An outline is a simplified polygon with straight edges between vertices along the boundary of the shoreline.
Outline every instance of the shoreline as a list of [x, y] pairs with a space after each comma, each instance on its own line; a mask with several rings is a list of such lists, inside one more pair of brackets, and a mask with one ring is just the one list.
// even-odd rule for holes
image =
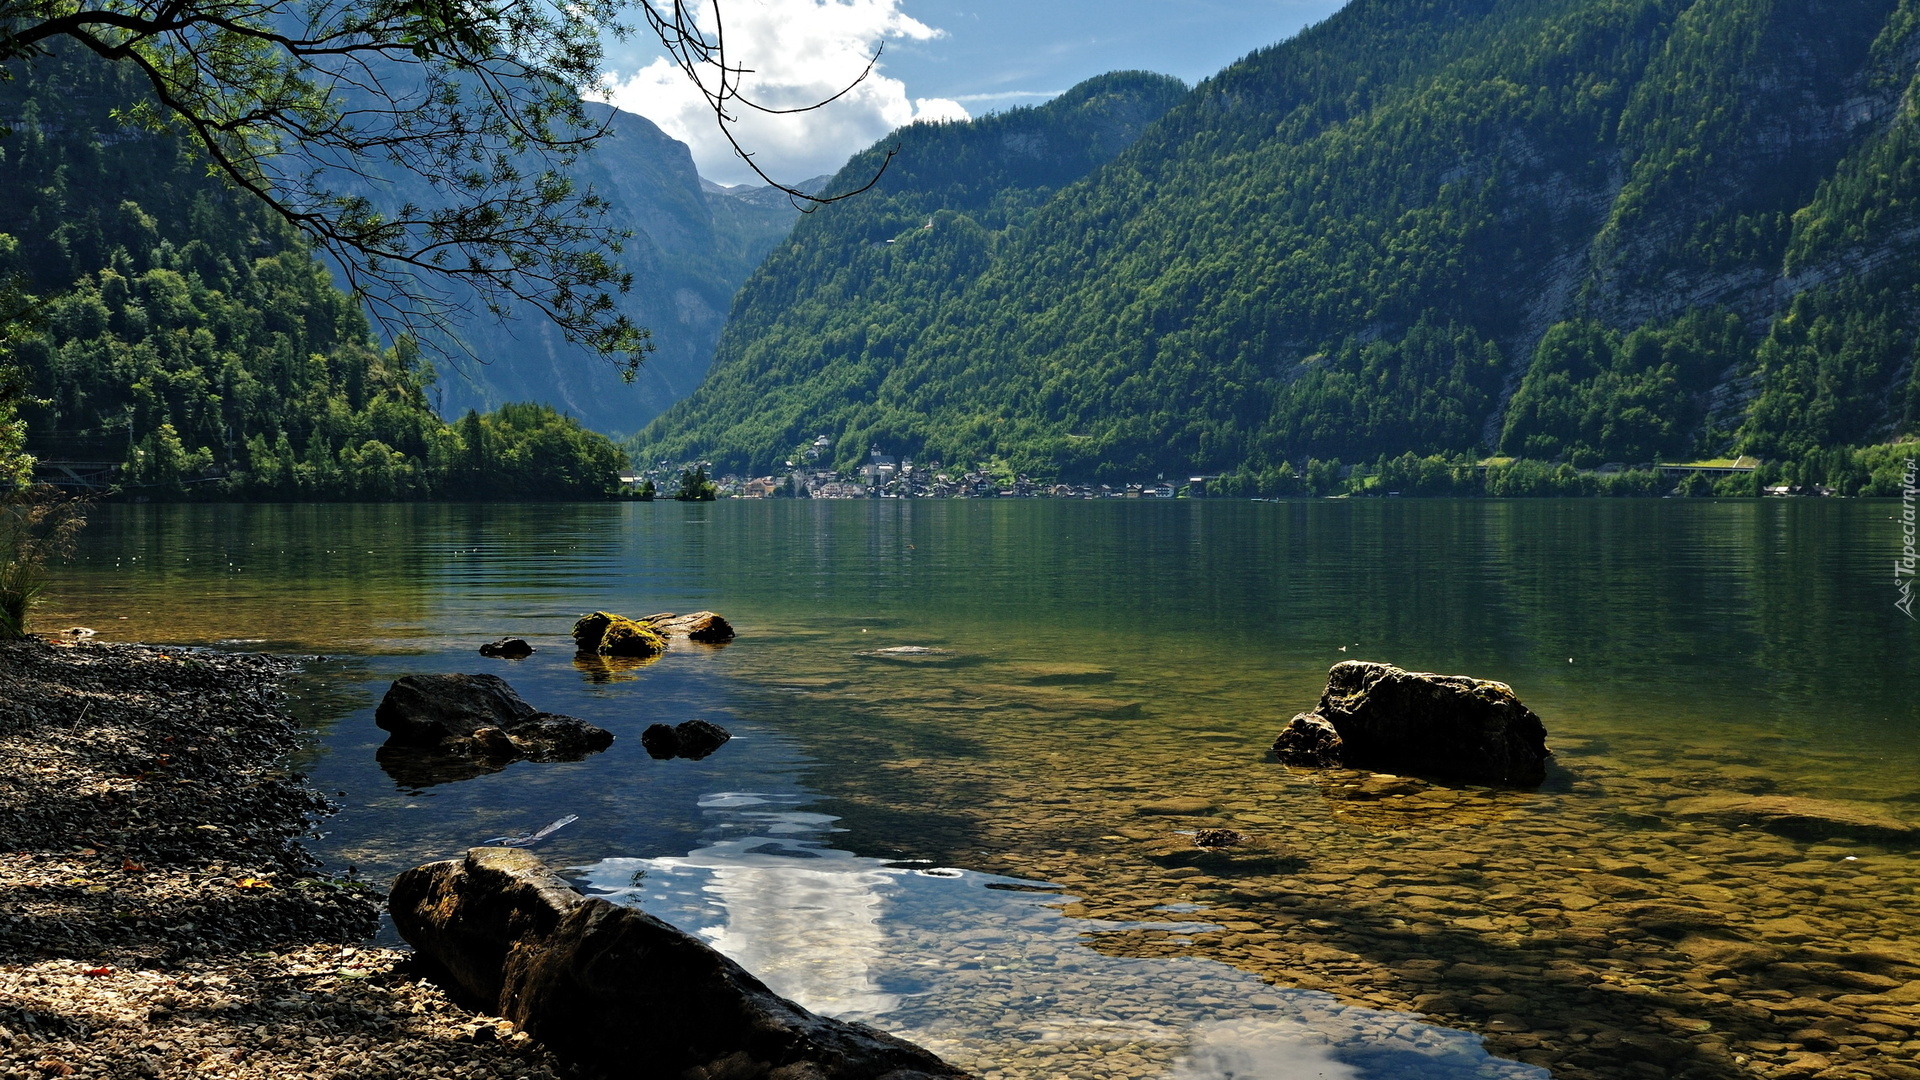
[[463, 1009], [419, 971], [406, 951], [362, 946], [377, 926], [384, 896], [361, 883], [324, 878], [299, 841], [333, 806], [284, 765], [303, 733], [286, 711], [280, 683], [300, 668], [294, 659], [142, 644], [0, 643], [0, 683], [8, 691], [0, 715], [0, 1077], [140, 1077], [281, 1078], [518, 1077], [546, 1080], [571, 1073], [509, 1024]]

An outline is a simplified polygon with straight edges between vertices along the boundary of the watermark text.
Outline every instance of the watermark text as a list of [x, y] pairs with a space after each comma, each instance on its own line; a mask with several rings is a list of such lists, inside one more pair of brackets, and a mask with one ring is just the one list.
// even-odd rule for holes
[[1900, 517], [1902, 540], [1901, 554], [1894, 562], [1894, 578], [1897, 596], [1895, 607], [1911, 619], [1915, 618], [1913, 607], [1913, 587], [1917, 561], [1916, 544], [1916, 481], [1920, 479], [1920, 470], [1915, 459], [1906, 459], [1902, 480], [1902, 509]]

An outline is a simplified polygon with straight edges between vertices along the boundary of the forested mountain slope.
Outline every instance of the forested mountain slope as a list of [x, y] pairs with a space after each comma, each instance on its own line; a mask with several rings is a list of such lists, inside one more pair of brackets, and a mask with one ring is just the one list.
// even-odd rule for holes
[[13, 299], [33, 298], [26, 320], [9, 322], [1, 364], [25, 372], [31, 397], [24, 409], [28, 447], [42, 458], [125, 464], [119, 480], [133, 493], [172, 498], [191, 492], [265, 498], [400, 498], [425, 496], [554, 497], [599, 494], [624, 462], [613, 444], [543, 406], [522, 406], [445, 425], [427, 404], [431, 372], [409, 351], [379, 349], [361, 312], [293, 231], [216, 177], [172, 139], [121, 123], [112, 113], [144, 99], [132, 71], [71, 48], [10, 67], [0, 98], [0, 263]]
[[[803, 220], [741, 291], [707, 382], [637, 440], [647, 457], [710, 458], [722, 469], [764, 469], [823, 432], [846, 464], [872, 446], [957, 463], [997, 458], [1032, 474], [1091, 479], [1191, 470], [1272, 477], [1309, 458], [1496, 451], [1588, 466], [1740, 450], [1787, 460], [1912, 431], [1920, 401], [1911, 360], [1919, 307], [1915, 69], [1920, 53], [1920, 0], [1354, 0], [1334, 17], [1205, 81], [1109, 162], [1028, 181], [1009, 168], [1021, 125], [1125, 95], [1131, 76], [1092, 84], [1041, 109], [899, 133], [902, 154], [878, 198], [851, 200]], [[848, 164], [848, 179], [874, 167], [878, 148]]]

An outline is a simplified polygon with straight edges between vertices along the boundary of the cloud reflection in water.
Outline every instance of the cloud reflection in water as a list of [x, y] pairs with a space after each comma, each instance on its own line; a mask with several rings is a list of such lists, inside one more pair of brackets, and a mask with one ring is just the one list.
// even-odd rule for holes
[[1105, 922], [1064, 917], [1061, 894], [1034, 883], [967, 871], [888, 864], [825, 846], [835, 818], [794, 809], [812, 796], [730, 792], [708, 795], [699, 802], [718, 838], [683, 857], [608, 860], [574, 872], [590, 891], [643, 909], [706, 939], [783, 995], [817, 1012], [873, 1024], [925, 1045], [965, 1068], [1009, 1077], [1055, 1077], [1087, 1067], [1096, 1075], [1184, 1080], [1545, 1080], [1546, 1070], [1487, 1056], [1477, 1037], [1402, 1014], [1342, 1005], [1323, 992], [1269, 986], [1252, 974], [1206, 959], [1112, 957], [1084, 946], [1089, 934], [1151, 928], [1177, 933], [1211, 928], [1198, 922]]

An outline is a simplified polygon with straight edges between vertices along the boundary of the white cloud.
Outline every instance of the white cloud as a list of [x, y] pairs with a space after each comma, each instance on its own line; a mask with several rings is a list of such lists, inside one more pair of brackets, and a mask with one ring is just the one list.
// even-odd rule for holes
[[[928, 41], [944, 34], [899, 10], [903, 0], [730, 0], [722, 9], [729, 63], [752, 69], [741, 82], [745, 96], [768, 108], [795, 108], [830, 98], [858, 77], [879, 43], [886, 41]], [[909, 98], [905, 84], [877, 68], [842, 97], [816, 110], [772, 116], [736, 104], [735, 138], [766, 174], [787, 183], [837, 171], [847, 158], [895, 128], [916, 120], [968, 119], [968, 112], [955, 100], [940, 98]], [[726, 142], [708, 106], [686, 75], [667, 58], [657, 58], [635, 72], [610, 74], [610, 104], [649, 118], [671, 135], [689, 144], [702, 175], [726, 183], [759, 182]], [[704, 4], [698, 15], [702, 28], [713, 33], [713, 4]]]
[[956, 95], [955, 100], [962, 102], [978, 102], [1007, 101], [1021, 99], [1052, 99], [1066, 92], [1062, 90], [1038, 91], [1014, 91], [972, 93]]

